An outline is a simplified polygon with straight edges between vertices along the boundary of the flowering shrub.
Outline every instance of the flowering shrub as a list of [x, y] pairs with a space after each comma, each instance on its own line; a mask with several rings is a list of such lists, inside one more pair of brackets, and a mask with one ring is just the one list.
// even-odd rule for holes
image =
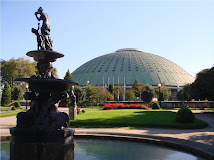
[[148, 109], [150, 108], [146, 105], [136, 104], [131, 104], [117, 103], [108, 103], [110, 104], [106, 104], [103, 109], [103, 110], [114, 109]]

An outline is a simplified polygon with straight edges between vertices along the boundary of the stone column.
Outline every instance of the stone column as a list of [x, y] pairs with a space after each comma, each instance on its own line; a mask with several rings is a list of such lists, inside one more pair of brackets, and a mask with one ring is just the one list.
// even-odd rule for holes
[[69, 105], [69, 114], [70, 120], [76, 120], [77, 114], [77, 105]]

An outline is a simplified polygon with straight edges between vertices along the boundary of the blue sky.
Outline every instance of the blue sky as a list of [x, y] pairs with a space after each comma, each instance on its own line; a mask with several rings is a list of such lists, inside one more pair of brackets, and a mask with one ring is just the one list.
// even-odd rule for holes
[[36, 38], [31, 32], [31, 28], [37, 28], [37, 21], [34, 14], [41, 5], [45, 12], [49, 15], [51, 27], [51, 37], [53, 41], [53, 49], [66, 55], [58, 60], [52, 65], [57, 68], [59, 77], [63, 78], [68, 68], [72, 72], [86, 62], [92, 59], [105, 54], [110, 53], [122, 48], [138, 48], [146, 52], [155, 54], [161, 56], [170, 60], [182, 67], [194, 77], [197, 73], [203, 69], [212, 67], [214, 63], [214, 1], [205, 0], [175, 1], [164, 0], [140, 1], [18, 1], [1, 1], [1, 59], [8, 60], [13, 57], [16, 58], [20, 57], [29, 58], [25, 55], [28, 51], [37, 49]]

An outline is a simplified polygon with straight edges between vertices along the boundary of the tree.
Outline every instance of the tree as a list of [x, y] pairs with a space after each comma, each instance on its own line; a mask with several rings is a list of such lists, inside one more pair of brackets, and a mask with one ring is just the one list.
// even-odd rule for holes
[[184, 85], [183, 92], [185, 98], [186, 96], [186, 100], [189, 101], [192, 99], [191, 94], [191, 84], [188, 84]]
[[[1, 79], [2, 83], [8, 82], [10, 86], [14, 86], [14, 79], [17, 78], [22, 78], [29, 77], [36, 74], [36, 70], [35, 65], [36, 67], [36, 62], [30, 62], [30, 60], [22, 58], [20, 58], [16, 59], [12, 58], [8, 61], [1, 61]], [[20, 82], [16, 82], [17, 84]]]
[[147, 103], [150, 103], [152, 99], [153, 99], [155, 94], [155, 90], [153, 89], [151, 85], [144, 85], [143, 91], [142, 94], [142, 100]]
[[133, 100], [135, 97], [135, 93], [133, 89], [130, 89], [126, 91], [126, 97], [128, 100], [129, 101]]
[[4, 89], [3, 89], [1, 101], [1, 105], [4, 106], [10, 103], [11, 101], [11, 92], [8, 82], [6, 81], [4, 85]]
[[73, 80], [73, 77], [70, 72], [69, 69], [68, 70], [65, 75], [64, 79], [67, 80]]
[[[73, 80], [73, 78], [69, 70], [69, 68], [64, 77], [64, 80]], [[70, 104], [71, 103], [70, 94], [68, 98], [62, 99], [62, 103], [66, 103]], [[67, 93], [71, 94], [70, 93], [70, 87], [67, 88]]]
[[120, 97], [120, 94], [124, 94], [124, 88], [123, 84], [118, 84], [114, 86], [114, 91], [113, 89], [114, 93], [113, 94], [115, 99], [119, 101]]
[[156, 87], [155, 92], [157, 96], [160, 101], [167, 100], [169, 100], [169, 98], [171, 94], [171, 90], [168, 88], [163, 84], [162, 84], [160, 88], [160, 95], [159, 92], [159, 88], [157, 88]]
[[192, 84], [191, 86], [192, 96], [195, 100], [196, 99], [200, 100], [199, 99], [203, 100], [207, 99], [213, 101], [214, 99], [214, 67], [210, 68], [212, 69], [205, 69], [201, 71], [197, 74], [196, 79]]
[[23, 92], [20, 86], [14, 86], [11, 90], [11, 96], [12, 100], [22, 100], [23, 98]]
[[144, 84], [140, 82], [139, 83], [136, 79], [135, 82], [132, 88], [133, 88], [134, 93], [135, 91], [135, 96], [138, 97], [140, 97], [141, 100], [141, 96], [144, 86]]
[[[21, 82], [14, 82], [14, 79], [17, 78], [28, 78], [32, 76], [32, 75], [36, 75], [37, 71], [36, 67], [37, 63], [36, 61], [32, 62], [28, 59], [20, 58], [16, 59], [12, 58], [8, 61], [1, 60], [1, 81], [3, 84], [7, 81], [11, 87], [15, 85], [16, 84], [20, 85], [21, 84], [25, 84]], [[57, 77], [57, 72], [56, 68], [52, 68], [51, 71], [54, 76]], [[26, 86], [22, 87], [25, 88], [25, 87]]]
[[86, 88], [86, 103], [91, 104], [95, 105], [93, 104], [97, 102], [97, 98], [98, 94], [96, 88], [92, 85], [87, 85]]
[[112, 94], [107, 90], [103, 88], [96, 88], [98, 96], [97, 98], [97, 102], [101, 103], [105, 101], [109, 101], [114, 100], [114, 98]]
[[83, 92], [82, 88], [79, 86], [75, 86], [74, 89], [75, 89], [74, 93], [76, 96], [76, 100], [78, 103], [81, 99], [82, 101]]
[[184, 94], [184, 89], [182, 88], [177, 94], [176, 96], [178, 100], [182, 101], [186, 101], [188, 99], [185, 93]]

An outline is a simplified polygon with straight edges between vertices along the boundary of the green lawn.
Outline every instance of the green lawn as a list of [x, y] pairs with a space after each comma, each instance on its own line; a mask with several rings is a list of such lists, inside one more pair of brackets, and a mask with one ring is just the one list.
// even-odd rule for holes
[[24, 109], [10, 110], [10, 109], [6, 111], [6, 107], [5, 109], [1, 109], [5, 107], [1, 107], [0, 116], [1, 117], [15, 116], [16, 115], [20, 112], [25, 112], [28, 110]]
[[164, 110], [153, 110], [131, 109], [125, 109], [111, 110], [89, 109], [85, 109], [85, 113], [82, 113], [77, 116], [77, 120], [73, 121], [71, 121], [71, 126], [74, 127], [128, 127], [151, 127], [172, 128], [203, 128], [207, 126], [208, 125], [207, 123], [197, 119], [192, 123], [176, 123], [175, 120], [175, 115], [176, 113]]

